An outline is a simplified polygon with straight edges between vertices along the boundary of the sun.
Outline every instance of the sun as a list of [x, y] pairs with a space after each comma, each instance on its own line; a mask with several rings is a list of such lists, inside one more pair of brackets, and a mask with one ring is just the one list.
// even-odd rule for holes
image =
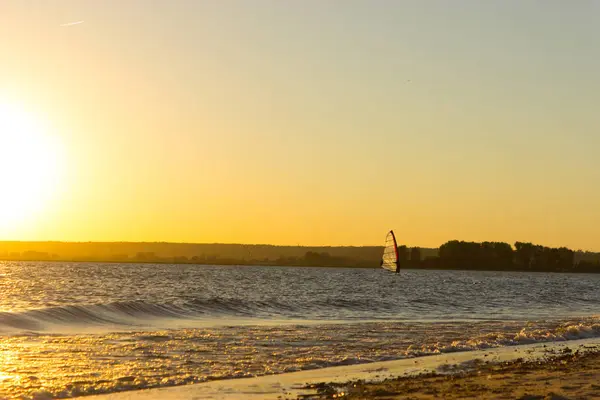
[[33, 115], [18, 107], [0, 102], [0, 234], [6, 235], [27, 221], [32, 221], [44, 208], [56, 192], [60, 173], [61, 158], [57, 144], [44, 124]]

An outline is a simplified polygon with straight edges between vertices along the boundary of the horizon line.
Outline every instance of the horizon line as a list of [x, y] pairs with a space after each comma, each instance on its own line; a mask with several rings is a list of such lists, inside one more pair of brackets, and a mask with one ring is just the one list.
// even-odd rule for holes
[[[370, 245], [366, 244], [362, 245], [294, 245], [278, 244], [258, 243], [204, 242], [150, 241], [75, 241], [53, 240], [0, 240], [0, 244], [5, 243], [52, 243], [75, 244], [97, 243], [98, 244], [113, 244], [117, 243], [128, 244], [172, 244], [195, 245], [227, 245], [250, 246], [292, 247], [312, 248], [319, 247], [329, 248], [360, 247], [384, 247], [384, 245]], [[435, 247], [419, 246], [399, 244], [408, 248], [431, 249], [439, 249], [444, 244], [451, 241], [478, 243], [490, 242], [503, 243], [507, 243], [513, 248], [514, 243], [498, 241], [472, 241], [456, 239], [451, 239]], [[575, 252], [583, 252], [600, 253], [600, 251], [585, 249], [573, 249], [566, 246], [558, 246], [558, 248], [563, 247], [567, 248]], [[531, 243], [535, 245], [539, 245], [552, 248], [552, 246], [530, 242], [521, 242], [524, 243]], [[520, 241], [516, 240], [515, 243]]]

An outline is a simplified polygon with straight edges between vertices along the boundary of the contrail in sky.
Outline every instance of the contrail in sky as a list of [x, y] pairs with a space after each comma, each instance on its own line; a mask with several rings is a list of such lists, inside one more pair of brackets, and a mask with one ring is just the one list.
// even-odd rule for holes
[[84, 20], [80, 20], [80, 21], [71, 22], [62, 24], [59, 26], [66, 27], [81, 24], [85, 22]]

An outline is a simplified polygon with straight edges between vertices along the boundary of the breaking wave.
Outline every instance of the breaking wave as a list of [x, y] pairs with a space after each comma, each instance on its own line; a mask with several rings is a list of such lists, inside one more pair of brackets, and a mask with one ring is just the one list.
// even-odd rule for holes
[[231, 317], [262, 319], [304, 319], [309, 316], [317, 320], [330, 318], [332, 316], [363, 310], [369, 310], [373, 305], [365, 301], [348, 300], [318, 301], [311, 303], [293, 304], [277, 301], [251, 301], [216, 297], [207, 299], [194, 299], [180, 304], [158, 304], [142, 301], [113, 302], [105, 304], [71, 305], [41, 308], [15, 312], [0, 312], [0, 332], [11, 330], [51, 330], [56, 326], [115, 325], [126, 327], [146, 326], [157, 320], [189, 320], [210, 318]]
[[[263, 320], [267, 319], [344, 320], [358, 321], [363, 320], [365, 315], [369, 316], [368, 320], [393, 319], [395, 304], [372, 300], [332, 299], [316, 299], [311, 302], [288, 302], [273, 300], [249, 300], [215, 297], [206, 299], [192, 299], [184, 302], [159, 304], [139, 300], [135, 301], [112, 302], [105, 304], [69, 305], [41, 308], [14, 312], [0, 312], [0, 332], [12, 329], [27, 330], [50, 330], [53, 326], [111, 325], [132, 326], [147, 325], [153, 321], [169, 319], [189, 320], [210, 318], [233, 317], [256, 319]], [[372, 310], [378, 310], [375, 314]]]
[[13, 329], [26, 330], [48, 330], [54, 326], [75, 325], [113, 325], [134, 326], [153, 319], [176, 318], [184, 318], [190, 315], [188, 311], [174, 306], [170, 306], [151, 304], [140, 301], [133, 301], [129, 302], [118, 302], [106, 304], [84, 305], [71, 305], [30, 310], [18, 312], [0, 312], [0, 331]]
[[495, 328], [492, 332], [464, 337], [450, 342], [440, 342], [422, 345], [410, 345], [407, 350], [406, 355], [411, 356], [419, 356], [433, 354], [479, 350], [491, 348], [539, 343], [554, 342], [596, 338], [600, 337], [600, 317], [587, 317], [580, 320], [559, 322], [555, 321], [545, 321], [529, 322], [526, 327], [519, 328], [517, 323]]

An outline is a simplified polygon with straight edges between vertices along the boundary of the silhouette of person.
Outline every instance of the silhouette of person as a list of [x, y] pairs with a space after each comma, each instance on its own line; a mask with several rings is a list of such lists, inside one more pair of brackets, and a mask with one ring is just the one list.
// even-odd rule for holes
[[397, 275], [400, 271], [400, 264], [399, 260], [397, 261], [396, 262], [396, 273]]

